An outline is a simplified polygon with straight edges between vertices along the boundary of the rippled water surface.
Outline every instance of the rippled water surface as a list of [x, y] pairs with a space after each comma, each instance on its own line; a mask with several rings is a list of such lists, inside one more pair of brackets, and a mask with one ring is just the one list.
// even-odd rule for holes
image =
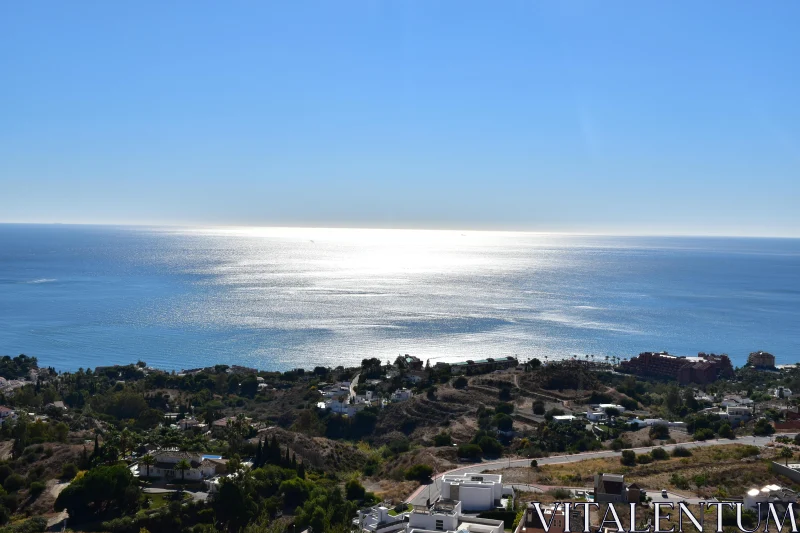
[[644, 350], [664, 350], [683, 355], [699, 352], [727, 352], [741, 365], [750, 351], [761, 349], [773, 352], [781, 363], [800, 360], [800, 240], [754, 239], [598, 237], [491, 232], [258, 228], [199, 229], [0, 225], [0, 354], [24, 353], [39, 357], [41, 363], [65, 369], [144, 360], [155, 366], [180, 369], [217, 363], [233, 363], [272, 369], [360, 363], [363, 357], [393, 358], [402, 352], [437, 361], [511, 355], [559, 358], [573, 353], [628, 357]]

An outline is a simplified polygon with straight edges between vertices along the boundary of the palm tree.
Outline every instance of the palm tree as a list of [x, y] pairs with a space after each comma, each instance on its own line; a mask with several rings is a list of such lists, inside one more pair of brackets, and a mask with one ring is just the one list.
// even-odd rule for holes
[[186, 459], [182, 459], [175, 465], [174, 469], [181, 472], [181, 477], [182, 481], [185, 481], [185, 471], [191, 469], [190, 463]]
[[149, 478], [150, 471], [150, 467], [156, 463], [155, 459], [152, 455], [148, 454], [144, 455], [141, 459], [141, 463], [145, 465], [147, 467], [146, 472], [147, 477]]
[[788, 466], [788, 458], [792, 458], [793, 454], [791, 449], [785, 446], [781, 448], [781, 450], [778, 456], [785, 459], [785, 465]]

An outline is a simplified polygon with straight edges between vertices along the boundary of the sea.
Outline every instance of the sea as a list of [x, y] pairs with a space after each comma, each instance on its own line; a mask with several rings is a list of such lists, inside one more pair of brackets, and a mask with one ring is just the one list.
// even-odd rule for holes
[[212, 227], [200, 228], [4, 224], [0, 226], [0, 355], [36, 355], [41, 365], [63, 370], [145, 361], [149, 366], [178, 370], [221, 364], [236, 364], [266, 370], [356, 365], [370, 357], [393, 361], [401, 353], [436, 362], [510, 356], [555, 360], [576, 355], [600, 360], [631, 357], [643, 351], [668, 351], [673, 354], [728, 353], [736, 366], [744, 364], [750, 351], [763, 350], [773, 353], [779, 365], [800, 361], [800, 239], [595, 236], [504, 232], [361, 229]]

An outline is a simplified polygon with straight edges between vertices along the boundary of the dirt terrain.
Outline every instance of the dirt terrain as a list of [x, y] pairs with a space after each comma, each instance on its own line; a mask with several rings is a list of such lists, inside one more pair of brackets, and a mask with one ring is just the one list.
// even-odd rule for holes
[[768, 448], [760, 450], [760, 454], [754, 455], [753, 447], [733, 444], [729, 445], [692, 449], [692, 457], [675, 458], [632, 467], [621, 465], [619, 458], [601, 458], [566, 464], [544, 465], [538, 468], [514, 468], [502, 470], [504, 481], [549, 486], [592, 487], [595, 472], [624, 474], [626, 482], [634, 482], [646, 489], [657, 490], [666, 489], [702, 497], [724, 497], [742, 494], [751, 488], [773, 483], [795, 489], [800, 488], [790, 480], [772, 473], [770, 465], [777, 452]]

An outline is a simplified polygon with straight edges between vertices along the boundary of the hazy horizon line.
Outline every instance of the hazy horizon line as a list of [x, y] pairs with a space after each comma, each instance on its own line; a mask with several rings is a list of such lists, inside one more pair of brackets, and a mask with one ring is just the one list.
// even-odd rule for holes
[[617, 230], [600, 231], [528, 229], [508, 227], [468, 227], [448, 226], [436, 227], [388, 226], [378, 225], [370, 226], [332, 223], [328, 225], [280, 224], [195, 223], [155, 222], [151, 223], [133, 222], [62, 222], [0, 221], [0, 225], [72, 226], [122, 227], [137, 228], [177, 228], [238, 229], [251, 228], [328, 230], [332, 229], [341, 230], [418, 231], [438, 231], [496, 233], [515, 233], [545, 235], [613, 237], [693, 237], [775, 239], [799, 239], [800, 235], [778, 234], [741, 234], [722, 232], [713, 232], [705, 233], [670, 231], [636, 232], [628, 232]]

